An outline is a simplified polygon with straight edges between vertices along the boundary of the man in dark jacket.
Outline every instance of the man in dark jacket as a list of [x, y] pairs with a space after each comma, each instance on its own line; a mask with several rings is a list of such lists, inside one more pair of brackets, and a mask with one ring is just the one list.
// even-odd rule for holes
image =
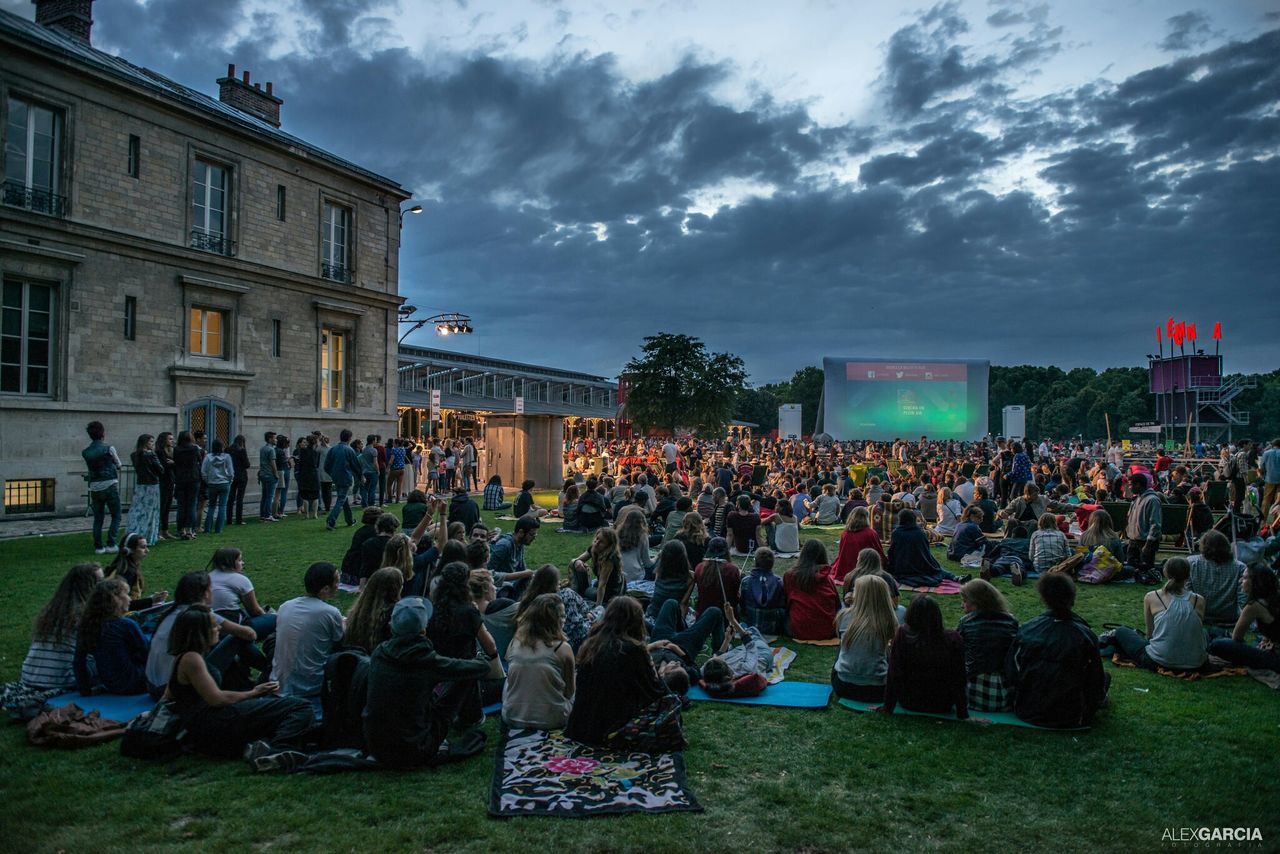
[[1103, 670], [1096, 636], [1085, 621], [1072, 611], [1075, 599], [1075, 584], [1066, 573], [1042, 575], [1036, 587], [1048, 611], [1021, 626], [1007, 655], [1005, 680], [1016, 694], [1015, 714], [1024, 721], [1043, 727], [1070, 728], [1090, 725], [1097, 711], [1106, 701], [1110, 678]]
[[333, 531], [340, 511], [344, 514], [346, 525], [350, 528], [354, 523], [353, 514], [347, 496], [357, 478], [361, 477], [361, 466], [356, 452], [351, 448], [350, 443], [353, 434], [348, 428], [340, 432], [340, 443], [327, 451], [324, 464], [325, 471], [331, 479], [337, 494], [326, 521], [326, 530]]
[[473, 527], [480, 519], [480, 511], [479, 507], [466, 490], [460, 483], [454, 488], [454, 494], [449, 504], [448, 523], [462, 522], [469, 533]]
[[[459, 709], [475, 687], [475, 681], [488, 675], [489, 666], [485, 661], [452, 659], [438, 654], [424, 633], [431, 614], [430, 605], [422, 598], [410, 597], [398, 602], [391, 615], [392, 637], [378, 646], [370, 659], [364, 715], [365, 740], [369, 753], [384, 765], [401, 768], [435, 764], [443, 759], [441, 748]], [[450, 683], [437, 694], [437, 687], [440, 682]]]

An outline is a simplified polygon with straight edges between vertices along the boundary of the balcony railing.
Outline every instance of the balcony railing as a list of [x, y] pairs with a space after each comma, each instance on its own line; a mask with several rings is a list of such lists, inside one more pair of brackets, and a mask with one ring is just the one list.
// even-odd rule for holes
[[3, 184], [2, 199], [4, 205], [26, 209], [35, 212], [62, 218], [66, 213], [66, 198], [41, 188], [26, 186], [20, 183], [10, 181]]
[[352, 269], [343, 265], [326, 263], [322, 263], [321, 272], [322, 277], [330, 280], [349, 284], [352, 280]]
[[190, 244], [192, 248], [217, 254], [231, 256], [235, 255], [235, 242], [227, 238], [225, 234], [207, 232], [201, 229], [193, 229], [190, 233]]

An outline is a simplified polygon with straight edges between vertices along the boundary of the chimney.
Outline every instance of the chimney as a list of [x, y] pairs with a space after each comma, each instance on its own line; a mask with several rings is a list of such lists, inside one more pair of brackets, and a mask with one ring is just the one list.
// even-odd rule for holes
[[94, 0], [32, 0], [36, 8], [36, 23], [48, 27], [57, 29], [89, 45], [92, 23], [92, 14], [91, 7]]
[[217, 80], [219, 87], [219, 100], [241, 111], [258, 118], [276, 127], [280, 127], [280, 107], [284, 101], [274, 95], [272, 82], [267, 82], [265, 91], [261, 88], [261, 84], [252, 84], [250, 80], [250, 72], [245, 69], [241, 78], [236, 78], [236, 65], [228, 64], [227, 75]]

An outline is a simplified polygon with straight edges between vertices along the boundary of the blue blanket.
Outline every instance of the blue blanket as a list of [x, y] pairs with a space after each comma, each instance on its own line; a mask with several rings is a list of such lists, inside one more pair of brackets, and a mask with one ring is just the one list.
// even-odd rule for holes
[[151, 710], [156, 704], [148, 694], [125, 695], [100, 694], [84, 697], [75, 690], [49, 699], [46, 704], [56, 708], [73, 703], [85, 712], [99, 711], [101, 718], [123, 722], [128, 722], [141, 713]]
[[736, 698], [718, 698], [710, 695], [697, 685], [691, 687], [688, 695], [688, 699], [751, 705], [803, 708], [825, 708], [828, 704], [832, 690], [830, 684], [823, 683], [791, 682], [785, 681], [766, 687], [762, 693], [754, 697]]
[[[1062, 729], [1037, 726], [1022, 720], [1011, 712], [982, 712], [970, 710], [970, 717], [985, 718], [995, 725], [1011, 726], [1041, 730], [1064, 732], [1088, 731], [1090, 727], [1082, 727]], [[951, 714], [943, 714], [911, 711], [899, 705], [894, 710], [895, 715], [921, 716], [953, 721], [958, 720]], [[839, 705], [855, 711], [868, 712], [880, 704], [842, 699], [838, 700]]]

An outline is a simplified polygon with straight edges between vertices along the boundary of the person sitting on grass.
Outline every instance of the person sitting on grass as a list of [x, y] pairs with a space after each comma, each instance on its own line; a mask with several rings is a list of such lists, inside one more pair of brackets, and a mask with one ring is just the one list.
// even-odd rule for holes
[[[660, 673], [650, 656], [650, 648], [669, 648], [675, 644], [668, 640], [647, 644], [642, 607], [633, 597], [619, 596], [610, 601], [603, 616], [594, 626], [578, 654], [575, 698], [564, 732], [568, 738], [587, 745], [642, 752], [657, 752], [668, 749], [680, 749], [679, 696], [672, 691], [664, 677], [687, 690], [689, 677], [683, 667], [675, 662], [665, 662]], [[662, 738], [650, 727], [627, 727], [631, 722], [651, 722], [660, 717], [667, 723]]]
[[784, 581], [773, 572], [775, 556], [771, 549], [759, 549], [750, 573], [742, 579], [739, 591], [739, 607], [748, 625], [757, 628], [764, 635], [776, 636], [785, 633], [787, 602]]
[[1161, 668], [1178, 671], [1197, 671], [1207, 660], [1206, 638], [1203, 623], [1205, 598], [1191, 591], [1188, 585], [1190, 566], [1186, 558], [1174, 557], [1164, 561], [1163, 572], [1167, 580], [1162, 589], [1149, 591], [1144, 598], [1143, 607], [1146, 630], [1145, 636], [1130, 628], [1122, 626], [1104, 635], [1100, 642], [1105, 646], [1116, 645], [1123, 657], [1144, 668], [1155, 671]]
[[[1246, 600], [1230, 638], [1217, 638], [1209, 645], [1209, 653], [1236, 665], [1254, 669], [1280, 671], [1280, 592], [1275, 571], [1268, 567], [1254, 567], [1246, 568], [1241, 579], [1241, 588]], [[1244, 643], [1251, 625], [1255, 627], [1260, 642], [1253, 646]]]
[[574, 592], [599, 606], [604, 606], [613, 598], [621, 594], [624, 586], [621, 553], [616, 530], [609, 528], [601, 528], [594, 535], [590, 547], [571, 562], [571, 582]]
[[[723, 610], [726, 605], [735, 610], [739, 607], [742, 578], [739, 568], [728, 559], [727, 543], [722, 537], [709, 541], [703, 560], [695, 568], [693, 578], [697, 593], [695, 605], [695, 617], [701, 616], [709, 607], [719, 607]], [[769, 552], [768, 563], [772, 566], [774, 555], [770, 549], [761, 548], [756, 551], [755, 560], [759, 561], [763, 553]]]
[[487, 567], [493, 575], [494, 582], [504, 597], [515, 599], [521, 596], [533, 572], [527, 566], [525, 560], [525, 548], [535, 542], [541, 526], [536, 517], [525, 515], [517, 520], [511, 533], [502, 535], [491, 544]]
[[1036, 588], [1047, 610], [1021, 626], [1008, 655], [1005, 666], [1006, 684], [1015, 693], [1015, 714], [1027, 723], [1050, 728], [1072, 728], [1090, 725], [1098, 710], [1105, 704], [1110, 680], [1102, 667], [1097, 638], [1084, 620], [1073, 612], [1076, 592], [1074, 581], [1066, 573], [1051, 573], [1040, 577]]
[[521, 489], [515, 498], [512, 515], [519, 518], [532, 513], [538, 518], [546, 516], [548, 511], [536, 506], [532, 492], [536, 483], [532, 480], [524, 480], [521, 485]]
[[563, 632], [563, 604], [557, 593], [542, 593], [529, 601], [518, 618], [515, 635], [507, 651], [507, 677], [502, 696], [502, 721], [507, 727], [546, 730], [561, 730], [567, 722], [575, 691], [575, 663], [573, 651]]
[[984, 514], [980, 525], [984, 534], [994, 534], [1000, 530], [999, 507], [991, 497], [993, 491], [989, 486], [979, 485], [975, 487], [973, 506], [982, 510]]
[[951, 490], [943, 486], [938, 492], [936, 498], [936, 507], [937, 521], [933, 528], [936, 533], [943, 535], [952, 535], [960, 523], [960, 519], [963, 509], [960, 501], [953, 496]]
[[[831, 674], [831, 685], [838, 697], [865, 702], [883, 702], [888, 665], [887, 653], [889, 645], [899, 627], [888, 584], [877, 575], [863, 574], [853, 582], [849, 607], [838, 613], [836, 627], [841, 639], [839, 652]], [[878, 559], [874, 551], [864, 548], [864, 553]]]
[[382, 508], [375, 506], [365, 506], [362, 512], [361, 524], [352, 535], [351, 543], [341, 562], [341, 583], [350, 586], [357, 586], [360, 582], [360, 576], [363, 566], [363, 547], [366, 541], [378, 535], [376, 523], [383, 514]]
[[138, 623], [126, 617], [130, 602], [129, 586], [123, 578], [109, 578], [96, 584], [81, 618], [73, 665], [78, 689], [84, 697], [103, 691], [110, 694], [129, 695], [144, 693], [147, 689], [145, 665], [147, 661], [150, 639], [142, 631]]
[[660, 549], [655, 566], [655, 580], [654, 589], [645, 615], [650, 621], [655, 619], [668, 599], [677, 603], [677, 625], [680, 630], [684, 629], [684, 615], [694, 586], [694, 577], [682, 543], [669, 541]]
[[[453, 563], [444, 567], [432, 598], [433, 610], [427, 630], [427, 636], [436, 652], [449, 658], [475, 659], [478, 646], [490, 662], [497, 658], [497, 647], [483, 621], [482, 615], [476, 605], [469, 586], [469, 567], [463, 563]], [[457, 709], [462, 728], [472, 728], [483, 722], [481, 697], [478, 685]]]
[[503, 511], [512, 507], [512, 503], [505, 500], [505, 493], [500, 475], [495, 474], [490, 477], [483, 491], [483, 510], [490, 511]]
[[104, 571], [105, 579], [120, 578], [128, 585], [130, 596], [129, 611], [141, 611], [165, 602], [168, 596], [167, 591], [158, 591], [150, 596], [144, 596], [145, 582], [140, 565], [149, 555], [149, 542], [139, 533], [131, 533], [122, 540], [116, 555], [112, 562]]
[[406, 530], [412, 530], [431, 509], [426, 495], [421, 489], [414, 489], [408, 492], [405, 504], [401, 513], [402, 528]]
[[737, 497], [735, 509], [727, 514], [725, 522], [726, 530], [725, 536], [728, 543], [731, 555], [747, 555], [752, 551], [755, 545], [761, 542], [759, 514], [753, 511], [750, 495], [742, 494]]
[[891, 602], [899, 624], [905, 616], [905, 606], [900, 604], [900, 588], [895, 578], [883, 569], [879, 552], [865, 547], [860, 554], [853, 570], [839, 582], [844, 590], [843, 603], [846, 607], [853, 605], [854, 589], [857, 579], [865, 575], [875, 575], [885, 582], [889, 589]]
[[400, 599], [404, 582], [401, 570], [392, 566], [386, 566], [373, 573], [347, 613], [344, 632], [341, 642], [342, 646], [357, 648], [369, 654], [381, 643], [390, 638], [390, 618], [392, 609]]
[[96, 563], [83, 563], [74, 566], [64, 575], [53, 596], [36, 617], [33, 630], [32, 641], [21, 668], [21, 684], [34, 691], [56, 693], [76, 686], [75, 666], [76, 640], [86, 606], [103, 574], [101, 566]]
[[865, 507], [855, 507], [849, 515], [840, 537], [835, 561], [832, 565], [832, 576], [837, 582], [853, 572], [863, 550], [869, 548], [875, 551], [879, 557], [882, 565], [887, 561], [878, 535], [872, 526], [870, 510]]
[[1038, 520], [1037, 529], [1030, 538], [1029, 553], [1033, 568], [1038, 573], [1044, 573], [1071, 555], [1071, 550], [1066, 537], [1058, 527], [1056, 514], [1044, 513]]
[[806, 502], [806, 509], [810, 512], [804, 521], [809, 524], [822, 525], [833, 525], [838, 524], [841, 505], [839, 498], [835, 494], [835, 489], [833, 485], [827, 484], [822, 487], [819, 495]]
[[696, 567], [704, 560], [710, 539], [703, 519], [698, 513], [688, 512], [683, 517], [679, 530], [675, 532], [671, 538], [680, 542], [684, 545], [691, 566]]
[[[927, 595], [916, 595], [908, 606], [904, 622], [897, 630], [889, 651], [884, 703], [880, 710], [891, 714], [898, 704], [911, 711], [953, 715], [960, 720], [970, 720], [968, 705], [964, 642], [958, 632], [944, 629], [941, 611], [934, 599]], [[973, 718], [974, 723], [989, 723], [983, 719]]]
[[771, 548], [778, 552], [789, 555], [793, 555], [799, 552], [799, 525], [789, 502], [784, 498], [777, 500], [776, 511], [761, 523], [761, 527]]
[[258, 641], [263, 641], [275, 632], [276, 614], [268, 613], [257, 600], [253, 583], [244, 572], [243, 554], [239, 548], [227, 547], [216, 550], [206, 568], [210, 580], [212, 593], [210, 607], [217, 613], [229, 620], [252, 627]]
[[[426, 635], [433, 613], [429, 602], [413, 597], [398, 601], [391, 615], [391, 638], [378, 646], [370, 658], [364, 719], [365, 740], [369, 753], [382, 764], [396, 769], [434, 765], [446, 758], [448, 752], [441, 748], [462, 707], [470, 703], [477, 692], [477, 681], [489, 675], [489, 664], [470, 655], [460, 660], [440, 654]], [[473, 733], [471, 739], [483, 742], [484, 733]]]
[[562, 522], [560, 530], [566, 532], [581, 532], [579, 517], [579, 488], [574, 484], [568, 484], [565, 489], [563, 503], [561, 507]]
[[606, 524], [611, 515], [611, 508], [609, 503], [601, 492], [599, 481], [594, 476], [587, 479], [584, 489], [579, 499], [578, 510], [578, 524], [582, 530], [590, 532], [597, 530]]
[[1123, 560], [1124, 554], [1123, 542], [1116, 531], [1110, 514], [1104, 509], [1097, 509], [1090, 515], [1087, 526], [1078, 539], [1079, 544], [1086, 549], [1106, 548], [1111, 555], [1118, 560]]
[[963, 582], [968, 580], [969, 576], [957, 576], [941, 568], [930, 549], [927, 533], [918, 524], [917, 513], [909, 508], [904, 508], [898, 514], [898, 526], [892, 531], [886, 569], [902, 586], [927, 588], [938, 585], [945, 580]]
[[571, 648], [576, 652], [581, 646], [602, 609], [598, 609], [569, 587], [561, 587], [559, 569], [551, 564], [545, 564], [535, 572], [525, 593], [517, 606], [514, 621], [518, 625], [522, 611], [528, 608], [538, 596], [550, 593], [559, 597], [563, 606], [561, 630]]
[[309, 699], [318, 709], [325, 665], [332, 650], [343, 639], [344, 621], [341, 612], [329, 602], [338, 592], [338, 570], [332, 563], [316, 562], [307, 567], [304, 577], [305, 595], [288, 600], [279, 607], [276, 630], [276, 642], [271, 680], [279, 684], [282, 694]]
[[172, 701], [192, 744], [197, 751], [213, 756], [231, 758], [242, 755], [249, 744], [254, 744], [254, 755], [302, 744], [314, 724], [314, 714], [310, 704], [300, 698], [275, 696], [279, 686], [273, 681], [264, 682], [247, 691], [228, 691], [221, 688], [205, 661], [219, 642], [219, 625], [211, 611], [204, 605], [194, 604], [182, 611], [175, 620], [168, 641], [168, 652], [173, 662], [164, 695], [165, 699]]
[[972, 579], [961, 588], [963, 615], [957, 627], [964, 643], [968, 703], [971, 710], [991, 712], [1008, 711], [1012, 709], [1012, 694], [1005, 683], [1004, 668], [1009, 648], [1016, 637], [1019, 624], [1010, 612], [1006, 600], [994, 586], [982, 579]]
[[[172, 672], [173, 658], [169, 651], [169, 641], [178, 618], [191, 606], [198, 605], [210, 608], [214, 593], [210, 574], [202, 570], [184, 574], [177, 584], [173, 603], [158, 623], [151, 641], [145, 670], [149, 693], [158, 700], [164, 693]], [[218, 683], [230, 687], [248, 686], [253, 683], [249, 668], [260, 670], [270, 669], [270, 661], [254, 643], [259, 639], [253, 628], [224, 617], [213, 611], [214, 620], [218, 624], [221, 640], [206, 654], [206, 662]]]
[[1189, 587], [1204, 597], [1205, 601], [1204, 619], [1207, 624], [1218, 629], [1233, 627], [1238, 620], [1241, 607], [1240, 594], [1240, 581], [1245, 569], [1245, 565], [1236, 559], [1230, 541], [1221, 531], [1209, 530], [1199, 540], [1198, 553], [1188, 559], [1190, 570]]
[[947, 559], [958, 562], [964, 557], [975, 552], [982, 552], [985, 557], [988, 542], [982, 530], [982, 523], [985, 517], [982, 508], [975, 506], [968, 506], [962, 513], [962, 521], [956, 526], [947, 550]]
[[825, 640], [835, 636], [834, 621], [840, 606], [840, 598], [829, 575], [827, 552], [824, 544], [819, 539], [810, 539], [804, 543], [796, 563], [783, 577], [787, 606], [787, 635], [798, 640]]
[[450, 523], [461, 522], [468, 531], [480, 518], [480, 508], [470, 496], [465, 486], [459, 481], [453, 488], [453, 495], [448, 507], [448, 519]]

